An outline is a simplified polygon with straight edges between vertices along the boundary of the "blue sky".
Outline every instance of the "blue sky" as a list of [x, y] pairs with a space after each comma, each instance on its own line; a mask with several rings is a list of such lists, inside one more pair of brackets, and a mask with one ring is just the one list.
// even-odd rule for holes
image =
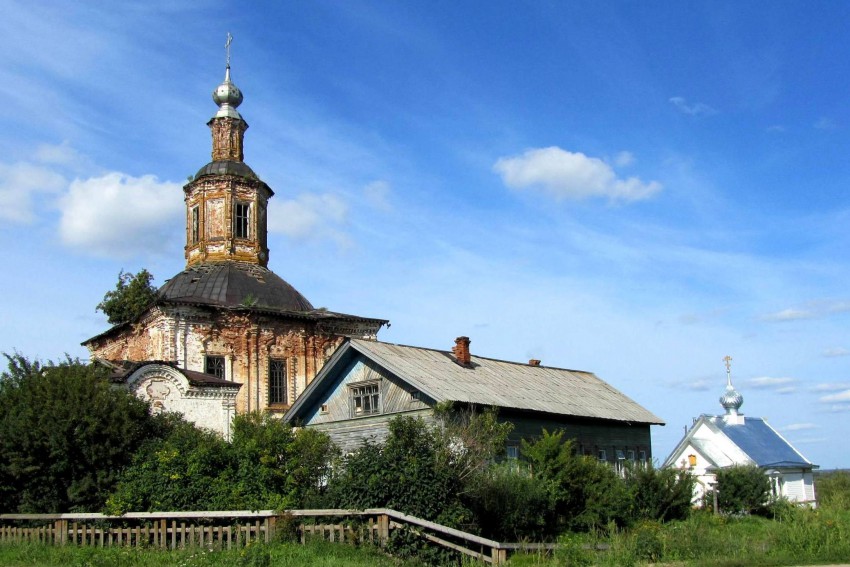
[[233, 79], [245, 94], [246, 161], [276, 192], [270, 208], [270, 267], [320, 307], [392, 320], [380, 339], [448, 350], [458, 335], [470, 335], [474, 354], [593, 371], [667, 421], [653, 431], [655, 458], [664, 459], [695, 415], [722, 411], [717, 400], [725, 385], [724, 355], [733, 356], [733, 380], [745, 399], [743, 413], [766, 418], [811, 460], [825, 468], [850, 466], [842, 440], [850, 436], [850, 291], [850, 230], [850, 46], [846, 32], [850, 4], [787, 2], [640, 3], [636, 2], [192, 2], [188, 7], [172, 2], [4, 2], [0, 29], [0, 92], [0, 240], [4, 260], [0, 278], [0, 350], [36, 357], [87, 356], [79, 342], [108, 328], [94, 308], [122, 270], [150, 269], [159, 285], [184, 267], [183, 182], [209, 160], [210, 136], [205, 123], [216, 110], [209, 94], [224, 76], [224, 37], [231, 32]]

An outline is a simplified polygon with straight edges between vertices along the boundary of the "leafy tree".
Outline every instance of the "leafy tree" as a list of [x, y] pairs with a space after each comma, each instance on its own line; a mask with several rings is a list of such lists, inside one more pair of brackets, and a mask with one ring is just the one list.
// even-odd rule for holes
[[112, 387], [106, 375], [106, 369], [68, 358], [59, 364], [31, 361], [18, 353], [6, 356], [8, 368], [0, 377], [0, 504], [5, 512], [49, 513], [75, 511], [95, 511], [101, 508], [117, 481], [121, 470], [130, 463], [134, 452], [146, 439], [163, 435], [167, 429], [166, 419], [151, 417], [147, 404], [124, 390]]
[[767, 504], [770, 488], [770, 480], [758, 466], [734, 466], [716, 471], [718, 498], [718, 506], [723, 512], [738, 513], [751, 513], [759, 510]]
[[507, 438], [513, 428], [513, 423], [499, 421], [497, 408], [487, 408], [480, 412], [474, 407], [444, 402], [436, 405], [434, 414], [439, 427], [434, 430], [440, 457], [446, 465], [454, 469], [460, 480], [466, 484], [474, 484], [474, 477], [485, 472], [493, 461], [504, 455]]
[[109, 323], [113, 325], [134, 320], [156, 301], [157, 295], [157, 288], [152, 285], [153, 276], [146, 269], [142, 269], [136, 274], [120, 271], [115, 289], [107, 292], [101, 302], [95, 308], [107, 315]]
[[553, 511], [556, 517], [557, 527], [577, 531], [606, 527], [612, 521], [622, 525], [626, 522], [628, 501], [624, 483], [611, 467], [592, 458], [574, 454], [574, 440], [563, 440], [564, 431], [550, 433], [544, 429], [542, 437], [534, 442], [522, 442], [522, 453], [529, 462], [533, 475], [548, 483], [553, 503]]
[[647, 464], [647, 466], [631, 466], [626, 469], [625, 482], [628, 495], [630, 517], [632, 521], [650, 520], [663, 521], [686, 519], [690, 513], [695, 479], [688, 471], [671, 468], [659, 469]]

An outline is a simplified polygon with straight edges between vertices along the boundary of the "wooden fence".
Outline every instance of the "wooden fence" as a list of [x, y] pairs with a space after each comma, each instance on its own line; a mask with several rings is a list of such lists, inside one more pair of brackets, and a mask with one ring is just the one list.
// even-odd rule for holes
[[175, 512], [129, 513], [122, 516], [110, 516], [99, 514], [0, 514], [0, 542], [37, 542], [60, 545], [72, 544], [94, 546], [141, 546], [168, 549], [195, 547], [227, 549], [254, 541], [270, 542], [278, 529], [294, 531], [302, 543], [311, 537], [320, 537], [331, 541], [351, 543], [369, 542], [382, 546], [386, 544], [393, 530], [407, 530], [432, 543], [492, 564], [500, 564], [506, 561], [508, 554], [520, 549], [529, 550], [553, 549], [553, 544], [502, 543], [388, 509], [346, 510], [331, 509], [327, 510], [290, 510], [281, 514], [270, 510], [260, 511]]

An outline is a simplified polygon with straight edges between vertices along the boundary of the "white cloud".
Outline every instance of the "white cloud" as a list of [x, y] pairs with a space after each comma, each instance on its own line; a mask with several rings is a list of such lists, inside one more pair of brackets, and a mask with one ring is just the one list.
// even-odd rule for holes
[[767, 128], [766, 129], [767, 132], [772, 133], [781, 133], [786, 131], [786, 128], [782, 125], [777, 125], [779, 124], [775, 125], [772, 125]]
[[619, 178], [610, 165], [598, 158], [589, 157], [579, 152], [570, 152], [554, 146], [546, 148], [530, 149], [520, 156], [503, 157], [497, 160], [493, 167], [507, 186], [515, 189], [540, 188], [556, 199], [582, 199], [594, 197], [606, 197], [612, 201], [634, 201], [649, 198], [663, 188], [656, 180], [645, 183], [636, 177]]
[[820, 397], [819, 401], [823, 403], [829, 403], [846, 402], [850, 403], [850, 388], [836, 393]]
[[282, 233], [292, 238], [306, 240], [328, 238], [335, 241], [342, 246], [350, 246], [350, 239], [339, 227], [345, 223], [348, 216], [348, 205], [338, 196], [331, 194], [301, 194], [296, 199], [274, 202], [270, 203], [268, 226], [269, 230]]
[[[763, 376], [745, 380], [744, 383], [751, 388], [756, 389], [777, 389], [779, 390], [786, 389], [797, 380], [789, 377], [771, 377]], [[788, 393], [787, 391], [782, 393]]]
[[60, 144], [42, 144], [37, 147], [35, 154], [35, 159], [42, 163], [69, 167], [75, 168], [81, 164], [90, 162], [87, 158], [71, 147], [69, 143], [66, 141]]
[[762, 316], [761, 320], [778, 322], [820, 318], [842, 313], [850, 311], [850, 302], [846, 301], [836, 301], [818, 300], [805, 303], [805, 307], [784, 309], [780, 311]]
[[777, 428], [781, 431], [799, 431], [815, 429], [819, 427], [819, 426], [813, 423], [794, 423], [783, 427]]
[[689, 104], [685, 98], [677, 96], [669, 98], [669, 101], [680, 111], [685, 114], [693, 116], [704, 115], [710, 115], [717, 114], [718, 111], [712, 107], [704, 103], [700, 102]]
[[822, 355], [825, 357], [841, 357], [850, 355], [850, 351], [845, 348], [841, 347], [830, 348], [825, 350]]
[[366, 185], [363, 189], [365, 199], [375, 208], [387, 212], [391, 211], [393, 208], [389, 200], [391, 192], [391, 186], [386, 180], [377, 180]]
[[180, 183], [160, 182], [153, 174], [136, 178], [119, 172], [112, 172], [105, 175], [72, 182], [67, 193], [60, 201], [61, 216], [60, 223], [60, 235], [66, 245], [100, 256], [115, 257], [128, 257], [136, 254], [162, 252], [172, 240], [174, 231], [182, 226], [183, 195]]
[[31, 223], [35, 218], [33, 207], [33, 198], [35, 194], [41, 193], [54, 194], [58, 193], [66, 186], [67, 182], [63, 176], [46, 167], [26, 162], [19, 162], [9, 165], [0, 163], [0, 219], [20, 223]]

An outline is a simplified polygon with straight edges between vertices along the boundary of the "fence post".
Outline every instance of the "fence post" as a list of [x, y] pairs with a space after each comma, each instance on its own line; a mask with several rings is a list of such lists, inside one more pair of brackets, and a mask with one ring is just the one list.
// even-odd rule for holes
[[382, 514], [378, 516], [379, 540], [382, 546], [384, 546], [387, 544], [389, 537], [389, 516], [386, 514]]
[[494, 547], [491, 550], [491, 557], [493, 565], [499, 565], [504, 564], [507, 560], [507, 550]]

